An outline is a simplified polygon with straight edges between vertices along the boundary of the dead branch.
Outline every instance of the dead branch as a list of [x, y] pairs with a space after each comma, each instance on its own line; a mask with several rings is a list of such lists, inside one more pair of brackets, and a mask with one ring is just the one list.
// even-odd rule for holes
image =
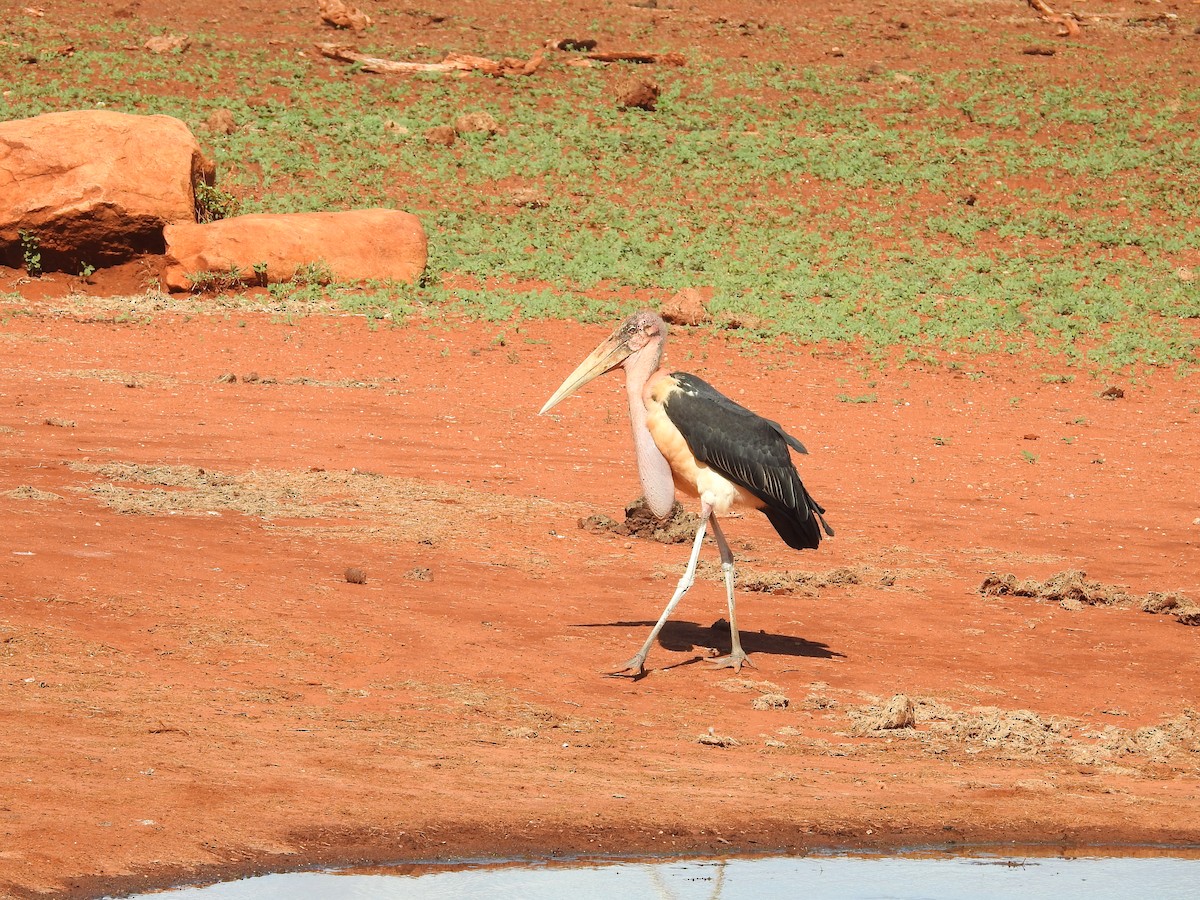
[[1043, 0], [1027, 0], [1028, 5], [1038, 13], [1043, 20], [1058, 26], [1058, 36], [1065, 36], [1076, 37], [1079, 33], [1079, 25], [1073, 18], [1059, 15]]
[[661, 54], [634, 52], [624, 52], [620, 51], [606, 52], [597, 51], [584, 54], [586, 58], [600, 62], [628, 62], [640, 64], [658, 64], [676, 66], [682, 66], [686, 63], [683, 55], [678, 53], [669, 53]]
[[322, 55], [339, 61], [358, 64], [367, 72], [385, 74], [439, 73], [461, 71], [480, 71], [491, 76], [528, 75], [540, 68], [544, 61], [543, 53], [539, 50], [526, 60], [505, 57], [498, 61], [487, 58], [453, 53], [446, 56], [441, 62], [429, 63], [390, 60], [366, 55], [339, 44], [320, 43], [315, 46]]

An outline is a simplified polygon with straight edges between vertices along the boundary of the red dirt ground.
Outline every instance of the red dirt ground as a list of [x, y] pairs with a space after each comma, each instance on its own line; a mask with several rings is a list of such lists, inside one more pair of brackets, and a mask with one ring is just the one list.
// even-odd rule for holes
[[[1062, 364], [1032, 355], [880, 369], [850, 350], [747, 347], [678, 329], [668, 356], [783, 425], [810, 447], [800, 471], [838, 533], [816, 553], [789, 552], [756, 513], [727, 524], [743, 577], [775, 589], [741, 593], [740, 619], [755, 666], [737, 675], [702, 663], [729, 640], [711, 625], [726, 614], [715, 551], [636, 682], [600, 674], [634, 652], [671, 592], [688, 548], [579, 529], [582, 517], [620, 512], [638, 491], [619, 375], [600, 380], [546, 418], [535, 411], [607, 329], [557, 323], [376, 325], [334, 312], [291, 318], [188, 303], [151, 314], [126, 301], [71, 299], [63, 275], [32, 283], [0, 274], [0, 506], [6, 531], [0, 556], [0, 895], [79, 897], [300, 865], [526, 855], [706, 853], [1010, 842], [1075, 845], [1199, 845], [1200, 747], [1198, 629], [1130, 603], [1099, 607], [979, 593], [989, 573], [1040, 579], [1071, 569], [1136, 596], [1171, 590], [1200, 601], [1200, 379], [1167, 373], [1054, 382]], [[916, 727], [874, 730], [861, 717], [899, 693], [916, 701]], [[176, 4], [215, 18], [238, 3]], [[99, 273], [99, 293], [120, 293], [122, 273]], [[347, 567], [365, 571], [366, 584], [348, 583]]]

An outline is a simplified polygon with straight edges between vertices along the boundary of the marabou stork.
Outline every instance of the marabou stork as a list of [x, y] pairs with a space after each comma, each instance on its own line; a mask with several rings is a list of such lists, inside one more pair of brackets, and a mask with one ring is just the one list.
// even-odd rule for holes
[[629, 317], [572, 372], [541, 409], [541, 415], [598, 376], [621, 366], [625, 371], [629, 409], [641, 483], [648, 506], [656, 516], [665, 517], [673, 507], [676, 489], [700, 499], [700, 522], [688, 563], [671, 599], [639, 652], [611, 674], [641, 676], [652, 644], [678, 602], [693, 583], [701, 545], [710, 525], [719, 549], [727, 595], [732, 653], [711, 662], [737, 671], [749, 662], [740, 642], [735, 613], [733, 555], [718, 520], [738, 504], [762, 510], [785, 543], [796, 549], [817, 549], [823, 532], [832, 538], [833, 532], [823, 517], [824, 510], [805, 489], [788, 452], [808, 453], [802, 444], [774, 423], [733, 402], [697, 376], [660, 367], [668, 328], [660, 316], [644, 310]]

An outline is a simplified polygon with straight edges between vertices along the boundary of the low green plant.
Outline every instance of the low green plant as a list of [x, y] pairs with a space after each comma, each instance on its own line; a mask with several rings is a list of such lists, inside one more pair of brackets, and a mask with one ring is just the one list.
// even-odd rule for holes
[[194, 185], [194, 209], [196, 222], [203, 224], [231, 217], [237, 214], [239, 207], [239, 202], [235, 196], [213, 185], [201, 180]]
[[42, 273], [42, 259], [40, 251], [40, 239], [36, 233], [26, 230], [19, 230], [18, 235], [20, 243], [24, 268], [30, 277], [40, 277]]
[[[377, 319], [453, 313], [496, 322], [539, 317], [613, 319], [637, 303], [687, 287], [710, 287], [715, 321], [741, 320], [740, 340], [852, 346], [881, 365], [941, 364], [946, 358], [1039, 351], [1090, 372], [1150, 365], [1185, 372], [1200, 362], [1200, 291], [1175, 273], [1199, 244], [1200, 149], [1191, 112], [1200, 105], [1195, 79], [1172, 78], [1170, 97], [1161, 96], [1159, 75], [1192, 66], [1185, 44], [1165, 46], [1161, 55], [1100, 54], [1067, 79], [1060, 70], [1012, 61], [1019, 42], [987, 34], [990, 50], [968, 67], [873, 73], [839, 63], [694, 59], [663, 77], [659, 108], [652, 116], [616, 111], [597, 72], [574, 68], [516, 84], [506, 79], [384, 78], [299, 54], [282, 54], [231, 33], [192, 36], [206, 53], [129, 55], [129, 22], [49, 23], [31, 18], [9, 37], [0, 64], [72, 41], [78, 50], [48, 66], [22, 66], [0, 99], [0, 119], [102, 103], [110, 109], [175, 115], [198, 127], [218, 107], [228, 108], [240, 125], [233, 134], [205, 132], [224, 187], [197, 186], [196, 217], [205, 222], [243, 212], [287, 212], [384, 206], [416, 212], [429, 238], [429, 270], [418, 285], [380, 292], [337, 286], [321, 271], [269, 290], [297, 305], [335, 303]], [[464, 108], [487, 111], [505, 126], [501, 133], [431, 149], [423, 137], [428, 125]], [[783, 20], [759, 30], [759, 38], [775, 43], [811, 37]], [[533, 190], [539, 203], [514, 201], [513, 184]], [[613, 19], [601, 17], [595, 34], [616, 35]], [[901, 39], [919, 45], [930, 38], [914, 28]], [[430, 46], [423, 54], [433, 60], [447, 49]]]
[[192, 293], [206, 293], [239, 290], [244, 284], [244, 277], [240, 268], [235, 265], [225, 272], [201, 271], [187, 273], [187, 278], [191, 285]]
[[299, 285], [327, 285], [337, 280], [330, 266], [323, 259], [300, 265], [291, 278], [292, 283]]

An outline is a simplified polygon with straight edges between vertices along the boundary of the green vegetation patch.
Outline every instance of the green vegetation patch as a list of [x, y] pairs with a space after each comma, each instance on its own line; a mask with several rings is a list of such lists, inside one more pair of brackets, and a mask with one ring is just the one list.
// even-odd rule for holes
[[[351, 308], [396, 319], [420, 309], [449, 309], [492, 321], [524, 317], [613, 318], [650, 292], [666, 297], [684, 286], [712, 287], [714, 319], [753, 324], [739, 331], [748, 338], [855, 344], [872, 350], [1014, 352], [1034, 344], [1088, 367], [1194, 366], [1200, 332], [1200, 209], [1200, 151], [1195, 110], [1200, 107], [1200, 79], [1179, 41], [1141, 59], [1064, 46], [1079, 62], [1066, 74], [1019, 59], [928, 72], [696, 59], [654, 73], [662, 89], [656, 112], [618, 109], [612, 89], [629, 67], [579, 68], [554, 55], [542, 71], [524, 78], [371, 75], [314, 53], [241, 42], [236, 34], [194, 35], [188, 52], [161, 56], [129, 50], [134, 24], [117, 20], [78, 28], [72, 55], [55, 55], [63, 29], [18, 16], [0, 47], [0, 117], [15, 118], [53, 110], [95, 107], [178, 116], [191, 126], [218, 164], [218, 190], [204, 197], [208, 214], [393, 207], [417, 213], [430, 236], [430, 267], [420, 286], [346, 292]], [[448, 146], [427, 141], [426, 131], [470, 112], [489, 112], [501, 130], [462, 133]], [[236, 126], [230, 134], [205, 125], [217, 110], [228, 110]], [[419, 51], [434, 60], [451, 51], [484, 52], [483, 48], [430, 46]], [[396, 57], [396, 48], [366, 46], [364, 52]], [[327, 290], [298, 283], [271, 291]]]

